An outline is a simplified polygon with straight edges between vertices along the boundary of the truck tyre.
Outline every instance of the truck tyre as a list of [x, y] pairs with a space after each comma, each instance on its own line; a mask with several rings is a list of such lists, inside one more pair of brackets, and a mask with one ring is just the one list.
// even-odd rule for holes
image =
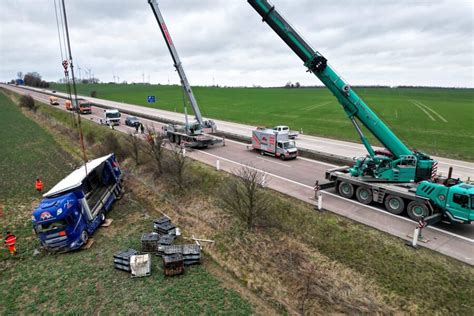
[[345, 182], [340, 182], [339, 186], [338, 187], [338, 191], [341, 196], [349, 199], [353, 197], [354, 193], [354, 187], [351, 183]]
[[106, 218], [104, 213], [102, 213], [101, 216], [101, 222], [104, 223]]
[[171, 143], [174, 143], [175, 141], [175, 135], [173, 134], [169, 134], [169, 138]]
[[179, 145], [181, 144], [181, 136], [176, 136], [176, 144]]
[[262, 150], [260, 150], [260, 155], [263, 156], [265, 155], [265, 152]]
[[283, 161], [287, 160], [286, 159], [285, 155], [281, 154], [280, 157], [281, 160]]
[[358, 187], [356, 191], [356, 197], [359, 202], [363, 204], [367, 205], [371, 203], [373, 199], [373, 195], [372, 190], [364, 187]]
[[87, 242], [89, 237], [87, 231], [85, 230], [83, 231], [82, 232], [80, 238], [84, 246]]
[[405, 206], [405, 203], [403, 199], [397, 196], [392, 195], [388, 195], [385, 200], [385, 207], [388, 212], [397, 215], [401, 214], [404, 210]]
[[430, 215], [430, 212], [427, 206], [423, 203], [416, 201], [412, 201], [408, 204], [407, 209], [408, 216], [412, 219], [412, 220], [417, 221], [421, 220], [423, 216], [425, 218]]

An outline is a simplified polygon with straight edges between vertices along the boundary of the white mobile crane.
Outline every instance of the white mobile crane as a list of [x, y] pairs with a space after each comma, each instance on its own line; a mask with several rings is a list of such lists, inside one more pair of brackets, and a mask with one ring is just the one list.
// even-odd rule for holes
[[188, 122], [186, 105], [184, 106], [185, 116], [185, 125], [171, 124], [165, 127], [166, 134], [170, 141], [179, 145], [183, 144], [190, 147], [205, 148], [213, 144], [224, 143], [222, 138], [220, 138], [206, 134], [204, 133], [214, 133], [217, 129], [216, 124], [211, 120], [204, 120], [202, 116], [198, 105], [186, 76], [177, 52], [161, 13], [156, 0], [148, 0], [162, 33], [174, 63], [174, 65], [179, 75], [183, 89], [191, 104], [195, 117], [195, 121], [190, 123]]

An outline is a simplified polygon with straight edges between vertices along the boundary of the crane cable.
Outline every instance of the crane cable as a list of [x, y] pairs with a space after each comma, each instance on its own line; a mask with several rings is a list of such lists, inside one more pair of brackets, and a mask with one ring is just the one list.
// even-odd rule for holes
[[[62, 43], [64, 39], [64, 25], [62, 15], [62, 10], [61, 6], [56, 4], [56, 0], [54, 0], [55, 14], [57, 28], [59, 45], [61, 58], [60, 62], [63, 67], [64, 67], [64, 55], [67, 55], [66, 51], [63, 52], [63, 48], [64, 46], [64, 50], [66, 50], [66, 43]], [[66, 92], [69, 97], [69, 101], [70, 101], [72, 105], [72, 97], [69, 84], [69, 78], [68, 74], [64, 68], [64, 79], [64, 80], [66, 88]], [[74, 113], [72, 111], [71, 113], [71, 123], [72, 127], [76, 126]], [[60, 18], [58, 18], [58, 12], [57, 5], [59, 8], [59, 14]], [[63, 36], [61, 36], [61, 31], [62, 29]], [[59, 24], [59, 20], [61, 21]]]
[[[67, 85], [69, 88], [69, 93], [71, 100], [71, 106], [74, 106], [72, 112], [74, 116], [74, 109], [79, 107], [78, 99], [74, 73], [74, 67], [71, 49], [68, 27], [66, 9], [64, 0], [62, 0], [62, 13], [64, 20], [61, 19], [63, 23], [63, 39], [66, 43], [64, 47], [65, 51], [66, 51], [65, 55], [68, 60], [66, 59], [62, 62], [67, 80]], [[81, 122], [81, 117], [80, 112], [77, 112], [77, 118], [79, 135], [83, 158], [85, 170], [87, 176], [87, 156], [83, 134]], [[71, 69], [71, 72], [72, 90], [70, 86], [68, 67]], [[72, 102], [72, 91], [74, 94], [74, 99], [75, 103]]]

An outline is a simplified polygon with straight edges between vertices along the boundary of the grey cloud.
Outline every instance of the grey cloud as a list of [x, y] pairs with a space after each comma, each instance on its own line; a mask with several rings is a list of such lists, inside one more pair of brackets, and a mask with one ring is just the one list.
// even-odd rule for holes
[[[468, 0], [413, 1], [363, 0], [354, 1], [348, 0], [273, 0], [273, 4], [301, 33], [313, 47], [323, 53], [340, 73], [353, 84], [399, 84], [461, 86], [474, 87], [473, 2]], [[159, 3], [171, 34], [193, 85], [210, 84], [213, 78], [221, 85], [282, 85], [288, 81], [299, 81], [307, 85], [319, 84], [318, 80], [306, 72], [301, 62], [261, 19], [244, 0], [161, 0]], [[166, 46], [146, 0], [86, 0], [76, 1], [66, 0], [74, 60], [83, 68], [92, 68], [96, 76], [104, 81], [112, 81], [112, 73], [118, 74], [122, 80], [141, 81], [143, 72], [150, 75], [152, 82], [178, 82]], [[0, 82], [14, 78], [17, 71], [39, 71], [47, 80], [56, 80], [62, 76], [54, 10], [53, 0], [2, 0], [0, 7]]]

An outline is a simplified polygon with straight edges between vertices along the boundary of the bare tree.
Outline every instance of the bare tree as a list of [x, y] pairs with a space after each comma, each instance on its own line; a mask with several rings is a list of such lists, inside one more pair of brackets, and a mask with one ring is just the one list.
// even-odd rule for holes
[[174, 181], [175, 185], [181, 190], [185, 189], [185, 175], [187, 163], [187, 160], [184, 154], [184, 148], [176, 147], [171, 150], [171, 158], [169, 162], [169, 169], [171, 176]]
[[129, 143], [132, 153], [132, 155], [135, 161], [135, 164], [138, 166], [140, 163], [140, 159], [141, 145], [141, 141], [137, 135], [130, 132], [127, 138], [127, 142]]
[[252, 167], [247, 166], [241, 168], [234, 172], [235, 178], [228, 181], [222, 191], [221, 200], [223, 208], [230, 213], [236, 216], [241, 222], [245, 224], [248, 231], [257, 225], [258, 221], [264, 218], [269, 208], [269, 200], [268, 195], [265, 194], [263, 186], [264, 182], [264, 174]]
[[163, 152], [164, 148], [163, 147], [163, 143], [165, 139], [165, 135], [156, 131], [154, 127], [147, 126], [146, 130], [147, 144], [147, 150], [154, 162], [156, 169], [156, 173], [159, 177], [163, 172], [163, 163], [164, 157]]

